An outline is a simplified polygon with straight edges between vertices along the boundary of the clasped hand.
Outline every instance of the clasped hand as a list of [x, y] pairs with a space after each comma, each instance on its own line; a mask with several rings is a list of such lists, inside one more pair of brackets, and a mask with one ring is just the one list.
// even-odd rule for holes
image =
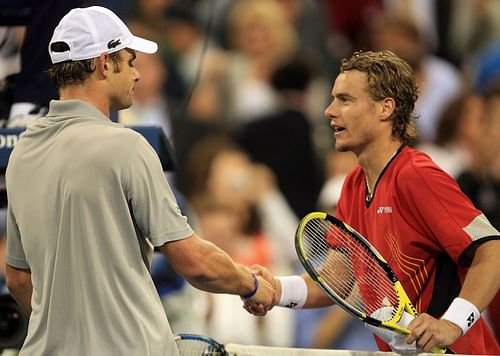
[[253, 265], [251, 268], [252, 273], [256, 275], [259, 281], [259, 287], [256, 294], [251, 298], [243, 299], [243, 308], [253, 315], [260, 316], [266, 315], [268, 310], [272, 309], [272, 307], [278, 303], [281, 295], [281, 285], [267, 268], [259, 265]]

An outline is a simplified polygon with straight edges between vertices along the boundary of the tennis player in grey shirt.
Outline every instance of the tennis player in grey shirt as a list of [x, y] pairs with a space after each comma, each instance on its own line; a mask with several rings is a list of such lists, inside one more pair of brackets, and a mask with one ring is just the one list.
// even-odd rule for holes
[[48, 115], [29, 125], [12, 152], [6, 174], [8, 206], [7, 284], [11, 293], [29, 316], [28, 334], [20, 354], [32, 356], [43, 355], [178, 355], [169, 325], [149, 272], [153, 247], [157, 246], [167, 257], [175, 269], [196, 287], [207, 291], [240, 295], [264, 310], [270, 306], [274, 290], [268, 282], [252, 274], [249, 268], [235, 263], [225, 252], [196, 236], [183, 216], [167, 183], [157, 155], [141, 135], [109, 120], [109, 112], [131, 106], [134, 84], [141, 76], [134, 67], [135, 51], [153, 53], [158, 49], [155, 43], [132, 35], [123, 22], [112, 12], [100, 6], [70, 10], [55, 29], [49, 48], [53, 66], [49, 73], [59, 89], [60, 100], [51, 101]]

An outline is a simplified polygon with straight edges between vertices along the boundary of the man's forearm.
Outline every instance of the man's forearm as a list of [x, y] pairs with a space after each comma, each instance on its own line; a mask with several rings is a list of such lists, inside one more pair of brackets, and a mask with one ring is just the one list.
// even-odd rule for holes
[[219, 293], [244, 294], [251, 290], [254, 286], [254, 282], [247, 267], [234, 263], [227, 253], [211, 244], [201, 240], [201, 244], [206, 244], [202, 249], [203, 260], [206, 264], [203, 269], [204, 271], [203, 275], [195, 276], [188, 278], [191, 284], [200, 289], [210, 292]]
[[210, 292], [236, 294], [242, 295], [251, 291], [254, 286], [254, 280], [248, 268], [235, 263], [233, 261], [226, 252], [217, 247], [212, 243], [193, 235], [189, 238], [165, 244], [159, 248], [165, 254], [176, 271], [184, 277], [195, 287]]
[[300, 276], [305, 280], [308, 290], [308, 294], [307, 299], [303, 307], [304, 308], [316, 308], [330, 306], [334, 303], [330, 297], [317, 285], [307, 273], [305, 273]]
[[31, 274], [29, 270], [19, 269], [6, 264], [7, 286], [11, 295], [21, 307], [25, 312], [29, 317], [32, 310], [31, 305], [32, 289]]
[[11, 296], [13, 297], [16, 302], [20, 305], [22, 309], [27, 315], [29, 317], [32, 311], [31, 304], [32, 289], [24, 288], [22, 290], [12, 291], [10, 291]]
[[500, 284], [499, 272], [497, 265], [500, 254], [500, 240], [493, 240], [484, 243], [477, 248], [475, 256], [471, 266], [468, 271], [462, 288], [459, 296], [474, 304], [480, 311], [484, 310], [499, 290]]

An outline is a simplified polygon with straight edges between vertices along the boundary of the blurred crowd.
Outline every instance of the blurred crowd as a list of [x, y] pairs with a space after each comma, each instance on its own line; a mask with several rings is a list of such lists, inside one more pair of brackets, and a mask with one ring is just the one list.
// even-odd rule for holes
[[[141, 76], [135, 88], [134, 106], [115, 115], [113, 119], [126, 125], [154, 125], [162, 128], [174, 148], [177, 167], [167, 177], [177, 193], [185, 213], [200, 236], [215, 243], [229, 253], [236, 261], [250, 265], [260, 263], [278, 275], [300, 271], [293, 245], [294, 232], [300, 218], [312, 210], [334, 211], [344, 177], [357, 163], [352, 153], [338, 153], [333, 148], [333, 134], [323, 113], [330, 99], [330, 90], [340, 59], [357, 50], [389, 49], [405, 59], [413, 67], [420, 89], [417, 105], [419, 140], [412, 144], [427, 153], [456, 180], [475, 205], [484, 212], [496, 228], [500, 230], [500, 2], [496, 0], [132, 0], [117, 1], [50, 0], [45, 2], [29, 1], [11, 2], [0, 6], [0, 117], [3, 127], [18, 127], [45, 114], [49, 100], [57, 97], [46, 73], [50, 65], [47, 53], [48, 37], [68, 6], [104, 5], [125, 19], [134, 34], [159, 42], [160, 50], [156, 55], [137, 54], [136, 66]], [[335, 307], [328, 310], [294, 311], [277, 308], [264, 317], [251, 317], [241, 307], [241, 302], [232, 296], [207, 294], [193, 289], [175, 273], [160, 254], [155, 260], [152, 271], [173, 331], [202, 333], [223, 342], [266, 345], [376, 350], [369, 332], [357, 321]], [[47, 15], [48, 6], [62, 9]], [[20, 10], [31, 12], [23, 17]]]

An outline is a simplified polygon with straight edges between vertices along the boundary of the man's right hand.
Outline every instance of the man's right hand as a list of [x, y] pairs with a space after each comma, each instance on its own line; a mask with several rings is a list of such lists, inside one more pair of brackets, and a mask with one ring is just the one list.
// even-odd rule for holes
[[[268, 310], [272, 308], [273, 305], [274, 287], [270, 282], [252, 270], [252, 271], [257, 277], [259, 285], [256, 293], [252, 297], [243, 299], [245, 309], [251, 313], [258, 316], [262, 316], [266, 314]], [[248, 308], [246, 307], [248, 304]]]
[[272, 285], [274, 289], [273, 301], [272, 302], [271, 308], [279, 303], [279, 301], [281, 297], [281, 284], [273, 275], [268, 269], [260, 265], [256, 264], [251, 267], [252, 272], [258, 276], [262, 277]]
[[[281, 285], [278, 280], [276, 280], [270, 271], [266, 268], [262, 266], [258, 265], [253, 265], [250, 270], [256, 275], [259, 280], [259, 289], [254, 297], [244, 300], [244, 308], [250, 313], [259, 316], [265, 315], [270, 309], [279, 302], [281, 294]], [[261, 287], [261, 283], [265, 284], [266, 288], [270, 286], [272, 293], [270, 302], [268, 304], [262, 303], [257, 303], [252, 299], [257, 298], [257, 294], [258, 294]]]

